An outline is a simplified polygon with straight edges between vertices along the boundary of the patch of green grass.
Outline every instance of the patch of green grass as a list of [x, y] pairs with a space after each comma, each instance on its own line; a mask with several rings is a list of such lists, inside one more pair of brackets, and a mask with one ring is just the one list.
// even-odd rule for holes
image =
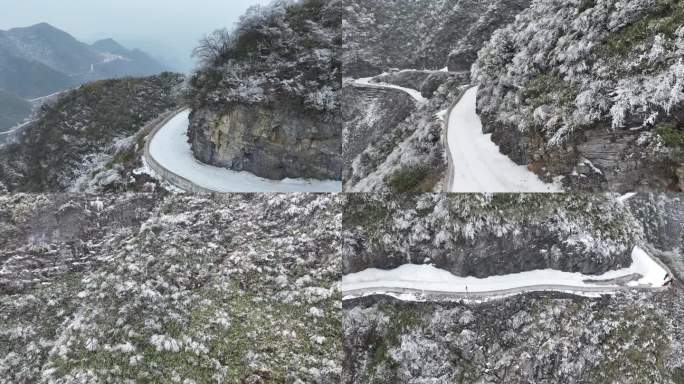
[[[591, 382], [622, 382], [627, 377], [634, 377], [633, 383], [652, 383], [655, 377], [659, 377], [658, 372], [666, 374], [665, 362], [670, 350], [661, 319], [655, 318], [636, 309], [632, 309], [620, 314], [611, 313], [607, 315], [607, 320], [619, 322], [617, 327], [610, 332], [602, 342], [608, 353], [614, 355], [614, 358], [606, 359], [592, 369], [590, 373]], [[645, 344], [649, 348], [644, 348]]]
[[431, 192], [439, 179], [439, 175], [435, 174], [433, 169], [424, 165], [408, 165], [396, 171], [392, 174], [388, 176], [384, 180], [392, 192], [397, 193], [420, 192]]
[[659, 123], [655, 128], [655, 132], [663, 144], [668, 147], [677, 148], [684, 148], [684, 130], [678, 127], [673, 123]]
[[[313, 320], [308, 311], [311, 306], [266, 299], [262, 294], [241, 291], [236, 287], [228, 294], [211, 290], [204, 291], [202, 297], [209, 300], [209, 304], [197, 302], [195, 306], [181, 312], [181, 319], [164, 323], [159, 331], [145, 330], [143, 323], [129, 323], [140, 333], [138, 337], [126, 339], [138, 348], [135, 352], [127, 354], [108, 352], [101, 349], [94, 352], [87, 351], [83, 345], [74, 346], [66, 358], [56, 357], [51, 360], [57, 369], [56, 376], [61, 377], [77, 369], [89, 369], [104, 375], [116, 366], [117, 377], [146, 382], [172, 382], [174, 373], [202, 382], [215, 382], [216, 362], [227, 368], [225, 383], [239, 383], [255, 374], [270, 383], [286, 383], [288, 373], [301, 367], [295, 365], [306, 361], [306, 356], [329, 359], [335, 359], [341, 349], [341, 320], [338, 312], [334, 308], [340, 297], [331, 297], [315, 305], [324, 311], [323, 316]], [[179, 352], [159, 351], [148, 341], [153, 333], [163, 334], [180, 341], [187, 335], [208, 349], [208, 354], [196, 354], [182, 346]], [[258, 365], [266, 368], [260, 371], [250, 367], [246, 358], [250, 351], [259, 354]], [[219, 310], [226, 312], [228, 324], [219, 324], [213, 321]], [[136, 354], [142, 355], [142, 362], [131, 365], [129, 358]], [[313, 334], [325, 337], [325, 341], [320, 345], [310, 338]], [[118, 340], [110, 339], [107, 343], [116, 344]], [[114, 303], [111, 307], [119, 307], [124, 303]]]
[[579, 93], [579, 89], [574, 85], [564, 80], [560, 75], [551, 73], [545, 73], [537, 76], [528, 82], [522, 90], [522, 96], [526, 103], [531, 106], [533, 110], [540, 106], [545, 105], [567, 106], [573, 103]]
[[679, 367], [674, 369], [672, 375], [672, 379], [675, 384], [684, 384], [684, 367]]

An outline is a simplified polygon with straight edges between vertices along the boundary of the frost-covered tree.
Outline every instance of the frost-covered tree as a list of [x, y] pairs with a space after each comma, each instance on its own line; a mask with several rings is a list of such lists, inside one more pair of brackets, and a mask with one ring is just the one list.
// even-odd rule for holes
[[[516, 18], [515, 22], [495, 32], [489, 43], [480, 51], [472, 72], [474, 82], [479, 83], [478, 108], [485, 122], [485, 128], [514, 160], [525, 163], [542, 159], [552, 168], [567, 168], [568, 164], [559, 165], [555, 155], [587, 141], [584, 136], [587, 131], [608, 128], [605, 134], [611, 134], [629, 148], [614, 147], [623, 160], [642, 158], [641, 162], [658, 163], [664, 178], [677, 181], [672, 163], [682, 163], [684, 82], [684, 4], [674, 0], [537, 0]], [[610, 174], [621, 165], [610, 161], [612, 153], [598, 167]], [[576, 160], [574, 156], [562, 155], [568, 161]], [[576, 156], [585, 156], [581, 148]], [[607, 146], [603, 153], [612, 152]]]
[[212, 104], [227, 104], [232, 102], [253, 103], [267, 103], [280, 96], [298, 98], [309, 108], [322, 111], [333, 111], [337, 106], [336, 91], [341, 85], [339, 56], [341, 13], [335, 2], [324, 0], [303, 0], [299, 1], [276, 1], [267, 6], [253, 6], [242, 17], [233, 31], [219, 30], [204, 38], [195, 50], [201, 65], [191, 80], [190, 102], [196, 106]]

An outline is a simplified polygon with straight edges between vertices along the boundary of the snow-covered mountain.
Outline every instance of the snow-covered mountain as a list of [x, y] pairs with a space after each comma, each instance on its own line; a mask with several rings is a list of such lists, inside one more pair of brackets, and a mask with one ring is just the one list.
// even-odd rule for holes
[[98, 79], [126, 76], [140, 76], [157, 74], [163, 71], [163, 67], [141, 51], [125, 49], [112, 40], [96, 43], [91, 46], [79, 41], [69, 34], [46, 23], [41, 23], [29, 27], [15, 28], [5, 31], [0, 31], [0, 88], [27, 98], [40, 97], [71, 86]]

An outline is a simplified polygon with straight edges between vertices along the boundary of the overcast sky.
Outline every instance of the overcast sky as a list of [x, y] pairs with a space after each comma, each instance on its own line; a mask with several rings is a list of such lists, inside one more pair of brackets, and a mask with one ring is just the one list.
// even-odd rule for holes
[[272, 0], [0, 0], [0, 29], [6, 30], [11, 28], [27, 26], [42, 22], [46, 22], [73, 35], [84, 42], [91, 43], [98, 39], [111, 37], [130, 48], [141, 48], [156, 57], [162, 57], [168, 62], [174, 62], [177, 70], [189, 70], [193, 62], [189, 56], [197, 41], [205, 34], [219, 28], [231, 28], [248, 7], [258, 4], [266, 5]]

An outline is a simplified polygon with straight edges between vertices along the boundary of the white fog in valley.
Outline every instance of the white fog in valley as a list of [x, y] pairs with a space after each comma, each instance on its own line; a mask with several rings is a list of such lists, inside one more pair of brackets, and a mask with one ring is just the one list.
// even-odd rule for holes
[[115, 1], [69, 0], [54, 1], [50, 0], [0, 0], [3, 10], [0, 14], [0, 30], [23, 27], [45, 22], [65, 31], [82, 41], [89, 43], [106, 38], [113, 38], [129, 48], [137, 48], [146, 51], [172, 70], [186, 72], [192, 70], [194, 63], [190, 54], [200, 38], [218, 28], [231, 28], [247, 10], [250, 6], [270, 4], [271, 0], [199, 0], [195, 1], [179, 0], [119, 0]]

